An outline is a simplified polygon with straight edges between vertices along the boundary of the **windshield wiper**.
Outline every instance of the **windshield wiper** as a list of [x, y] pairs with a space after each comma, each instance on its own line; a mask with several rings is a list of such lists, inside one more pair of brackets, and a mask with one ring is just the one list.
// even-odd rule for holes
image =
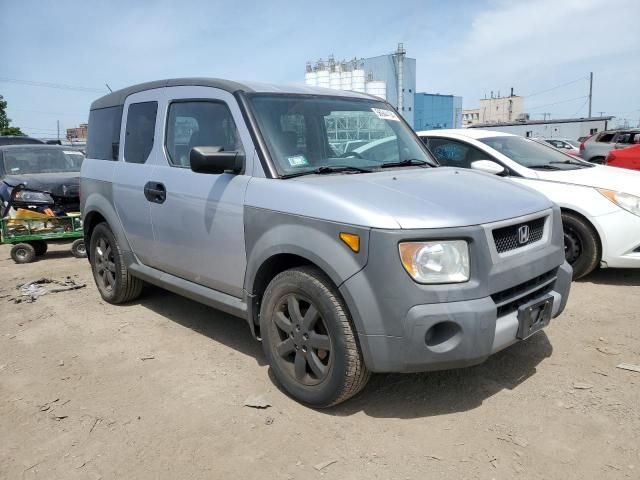
[[526, 165], [527, 168], [535, 169], [539, 169], [558, 170], [562, 170], [558, 167], [550, 164], [539, 164], [537, 165]]
[[548, 163], [553, 164], [559, 164], [570, 165], [574, 165], [582, 167], [586, 167], [593, 166], [584, 163], [570, 160], [565, 160], [567, 161], [552, 161]]
[[280, 178], [286, 179], [305, 175], [318, 174], [325, 174], [342, 172], [365, 173], [370, 173], [374, 170], [353, 166], [322, 166], [314, 169], [298, 172], [291, 173], [283, 175], [282, 174]]
[[429, 163], [423, 160], [415, 159], [406, 159], [399, 161], [395, 162], [383, 163], [379, 168], [401, 167], [408, 166], [413, 166], [430, 165]]

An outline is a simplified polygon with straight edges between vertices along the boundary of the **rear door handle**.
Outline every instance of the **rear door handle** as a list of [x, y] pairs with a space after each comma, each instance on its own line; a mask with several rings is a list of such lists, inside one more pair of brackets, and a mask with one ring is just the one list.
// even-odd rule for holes
[[166, 200], [166, 190], [165, 185], [159, 182], [152, 181], [145, 183], [144, 190], [144, 194], [147, 200], [150, 202], [161, 204]]

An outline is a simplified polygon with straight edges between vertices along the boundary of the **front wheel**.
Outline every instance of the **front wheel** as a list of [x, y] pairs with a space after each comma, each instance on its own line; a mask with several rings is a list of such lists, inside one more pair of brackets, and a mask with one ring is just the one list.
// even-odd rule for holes
[[120, 247], [113, 233], [106, 223], [99, 223], [92, 233], [90, 243], [91, 254], [90, 259], [94, 280], [103, 299], [108, 302], [114, 304], [124, 303], [138, 298], [142, 292], [143, 281], [131, 275], [126, 267]]
[[15, 263], [21, 264], [33, 262], [36, 256], [36, 252], [35, 249], [31, 244], [27, 243], [18, 243], [12, 247], [10, 254]]
[[593, 271], [598, 266], [601, 256], [601, 249], [597, 235], [594, 229], [585, 220], [578, 216], [567, 212], [563, 212], [562, 217], [564, 237], [565, 259], [573, 268], [573, 278], [578, 279], [585, 276]]
[[271, 281], [264, 295], [260, 313], [260, 321], [263, 349], [276, 378], [287, 392], [295, 399], [312, 407], [323, 408], [338, 404], [357, 394], [366, 384], [370, 376], [364, 362], [346, 306], [334, 285], [319, 269], [311, 267], [301, 267], [282, 272]]

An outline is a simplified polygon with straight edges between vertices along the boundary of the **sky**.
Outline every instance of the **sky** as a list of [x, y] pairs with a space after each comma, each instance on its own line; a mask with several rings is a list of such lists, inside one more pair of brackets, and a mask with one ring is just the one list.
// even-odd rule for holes
[[[637, 0], [467, 0], [437, 1], [370, 0], [366, 2], [332, 1], [247, 1], [221, 2], [214, 0], [148, 1], [64, 1], [0, 0], [0, 93], [8, 102], [8, 113], [14, 125], [37, 137], [55, 137], [59, 120], [62, 137], [65, 129], [87, 120], [90, 102], [108, 92], [107, 83], [113, 90], [144, 81], [178, 77], [201, 76], [280, 83], [303, 83], [305, 62], [333, 54], [337, 58], [369, 57], [392, 52], [403, 41], [408, 56], [417, 60], [417, 91], [463, 96], [463, 108], [478, 107], [478, 100], [492, 92], [506, 94], [512, 86], [516, 94], [525, 96], [525, 111], [540, 120], [545, 112], [553, 118], [587, 116], [588, 72], [594, 72], [593, 113], [626, 118], [633, 127], [640, 122], [640, 10]], [[42, 83], [77, 87], [81, 90], [46, 87]]]

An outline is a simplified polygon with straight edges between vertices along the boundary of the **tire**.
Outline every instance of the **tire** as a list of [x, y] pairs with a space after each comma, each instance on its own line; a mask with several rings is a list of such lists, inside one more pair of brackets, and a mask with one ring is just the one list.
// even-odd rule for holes
[[91, 236], [90, 244], [91, 252], [90, 262], [95, 282], [102, 297], [107, 302], [113, 304], [119, 304], [131, 301], [140, 296], [144, 282], [130, 274], [125, 264], [120, 247], [114, 235], [108, 225], [104, 221], [95, 227]]
[[277, 275], [269, 284], [263, 297], [260, 312], [260, 321], [263, 350], [277, 380], [288, 394], [301, 403], [317, 408], [326, 408], [345, 401], [360, 392], [370, 378], [370, 373], [365, 366], [347, 308], [338, 291], [329, 278], [317, 268], [304, 266], [285, 271]]
[[45, 255], [48, 249], [48, 245], [47, 245], [46, 241], [40, 240], [38, 241], [33, 241], [28, 244], [32, 245], [35, 251], [35, 255], [37, 256], [41, 256]]
[[85, 258], [87, 257], [87, 253], [85, 244], [84, 239], [77, 239], [72, 243], [71, 250], [72, 255], [76, 258]]
[[12, 259], [19, 264], [23, 264], [32, 262], [36, 258], [36, 253], [35, 249], [31, 244], [25, 243], [18, 243], [12, 247], [10, 254]]
[[578, 279], [585, 276], [598, 267], [601, 257], [601, 248], [598, 235], [591, 225], [582, 218], [572, 213], [562, 212], [562, 218], [564, 235], [565, 255], [566, 260], [573, 266], [573, 280]]
[[591, 163], [603, 165], [605, 162], [605, 157], [601, 156], [597, 156], [592, 158], [589, 160]]

